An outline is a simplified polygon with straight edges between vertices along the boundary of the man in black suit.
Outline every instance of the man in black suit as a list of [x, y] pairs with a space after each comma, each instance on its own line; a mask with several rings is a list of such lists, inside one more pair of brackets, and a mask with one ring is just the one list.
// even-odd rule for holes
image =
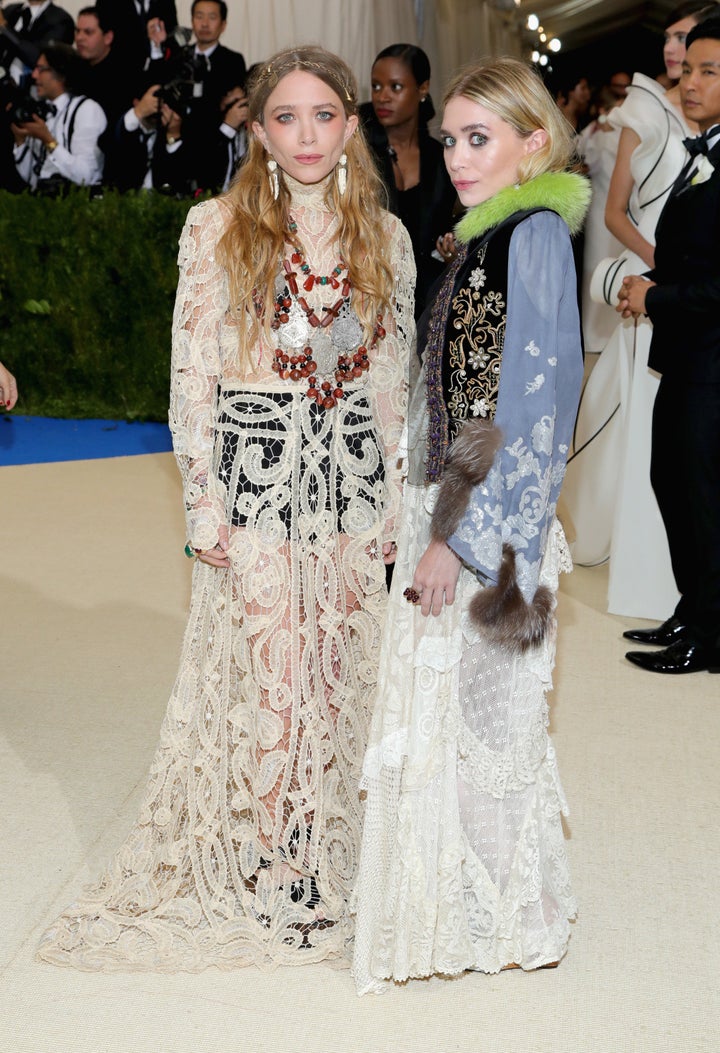
[[12, 62], [11, 73], [18, 83], [28, 80], [40, 52], [45, 45], [51, 43], [63, 43], [72, 44], [74, 37], [74, 22], [72, 17], [62, 8], [51, 2], [47, 4], [42, 0], [30, 0], [24, 3], [12, 3], [0, 11], [0, 27], [5, 26], [12, 35], [8, 35], [2, 42], [2, 51]]
[[219, 41], [226, 28], [228, 10], [226, 0], [194, 0], [191, 10], [192, 27], [196, 42], [189, 49], [199, 69], [197, 80], [202, 84], [196, 88], [194, 111], [209, 119], [213, 119], [223, 97], [231, 87], [245, 83], [246, 69], [243, 55], [225, 47]]
[[108, 129], [112, 130], [119, 119], [132, 103], [135, 84], [128, 73], [114, 45], [114, 34], [109, 25], [102, 22], [96, 7], [88, 6], [78, 12], [75, 33], [75, 49], [88, 65], [85, 70], [83, 90], [86, 95], [99, 103], [105, 112], [108, 123]]
[[114, 34], [114, 45], [116, 52], [127, 65], [128, 71], [141, 72], [150, 56], [150, 44], [147, 27], [149, 19], [158, 19], [162, 24], [164, 34], [171, 34], [177, 25], [177, 16], [175, 0], [96, 0], [96, 5], [101, 23], [110, 27]]
[[662, 374], [654, 408], [652, 436], [651, 479], [667, 532], [674, 574], [681, 597], [673, 616], [656, 629], [626, 631], [625, 638], [663, 648], [653, 652], [631, 651], [625, 656], [640, 668], [661, 673], [720, 672], [720, 18], [700, 22], [686, 37], [687, 50], [680, 82], [681, 101], [686, 118], [697, 123], [702, 135], [686, 142], [690, 156], [667, 201], [656, 228], [655, 268], [645, 277], [626, 277], [621, 289], [619, 310], [625, 317], [646, 313], [654, 323], [648, 366]]
[[68, 12], [52, 2], [46, 5], [43, 0], [30, 0], [24, 3], [10, 3], [2, 12], [6, 25], [22, 40], [35, 44], [38, 48], [50, 42], [73, 43], [74, 21]]

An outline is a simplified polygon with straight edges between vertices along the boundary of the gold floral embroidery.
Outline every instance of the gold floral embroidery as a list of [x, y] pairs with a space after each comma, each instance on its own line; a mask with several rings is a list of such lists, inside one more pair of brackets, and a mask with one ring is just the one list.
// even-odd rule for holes
[[[506, 304], [501, 293], [484, 289], [485, 273], [480, 269], [484, 261], [486, 245], [478, 254], [476, 269], [472, 272], [469, 282], [458, 291], [452, 302], [451, 326], [458, 334], [449, 341], [448, 350], [449, 370], [447, 400], [450, 417], [451, 440], [457, 435], [464, 422], [470, 417], [494, 418], [496, 407], [506, 320]], [[481, 273], [483, 282], [476, 280]]]

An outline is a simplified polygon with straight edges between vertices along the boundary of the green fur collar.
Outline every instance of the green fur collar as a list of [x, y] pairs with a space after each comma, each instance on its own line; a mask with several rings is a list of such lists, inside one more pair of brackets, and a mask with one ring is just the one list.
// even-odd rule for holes
[[519, 211], [535, 208], [545, 208], [555, 211], [566, 223], [572, 235], [580, 230], [590, 201], [591, 189], [589, 180], [577, 174], [568, 172], [547, 172], [523, 184], [502, 189], [491, 198], [470, 209], [454, 228], [459, 243], [468, 243]]

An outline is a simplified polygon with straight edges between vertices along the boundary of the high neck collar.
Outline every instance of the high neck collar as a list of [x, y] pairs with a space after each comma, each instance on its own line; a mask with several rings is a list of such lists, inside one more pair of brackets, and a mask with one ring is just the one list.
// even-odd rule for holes
[[282, 177], [291, 195], [291, 204], [293, 208], [302, 207], [315, 209], [330, 212], [331, 210], [326, 203], [326, 195], [330, 180], [334, 178], [334, 172], [332, 172], [322, 180], [316, 183], [306, 184], [299, 182], [284, 172]]

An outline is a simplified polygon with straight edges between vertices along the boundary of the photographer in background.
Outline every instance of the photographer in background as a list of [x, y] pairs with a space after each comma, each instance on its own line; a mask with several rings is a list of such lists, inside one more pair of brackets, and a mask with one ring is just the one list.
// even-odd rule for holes
[[183, 116], [170, 105], [162, 85], [156, 84], [150, 86], [117, 123], [112, 138], [107, 144], [106, 183], [120, 190], [155, 189], [178, 196], [190, 195], [193, 189], [188, 163], [188, 153], [184, 146], [182, 135]]
[[83, 72], [83, 61], [68, 44], [52, 44], [46, 46], [40, 55], [32, 73], [37, 99], [30, 98], [16, 106], [11, 114], [11, 128], [15, 142], [14, 159], [17, 171], [24, 183], [40, 195], [57, 196], [71, 184], [94, 186], [101, 183], [104, 157], [98, 141], [107, 125], [105, 114], [99, 104], [83, 95], [76, 94]]
[[219, 109], [214, 121], [207, 123], [202, 137], [193, 142], [193, 174], [200, 190], [208, 190], [216, 194], [227, 190], [237, 169], [244, 158], [247, 148], [247, 135], [248, 103], [244, 84], [235, 84], [221, 98]]

